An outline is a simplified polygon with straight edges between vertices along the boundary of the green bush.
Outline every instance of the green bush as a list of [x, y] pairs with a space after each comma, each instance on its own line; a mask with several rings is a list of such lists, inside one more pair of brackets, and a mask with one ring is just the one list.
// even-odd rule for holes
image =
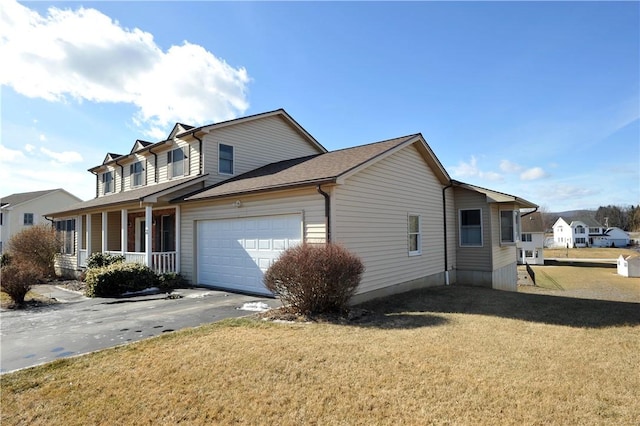
[[126, 263], [118, 262], [107, 266], [88, 269], [86, 275], [86, 289], [85, 294], [89, 297], [115, 297], [124, 294], [122, 293], [140, 291], [149, 288], [158, 286], [158, 277], [151, 269], [146, 266], [135, 263]]
[[42, 277], [40, 268], [36, 267], [31, 263], [13, 261], [2, 266], [1, 271], [0, 290], [8, 295], [16, 306], [20, 306], [24, 305], [24, 300], [27, 293], [31, 290], [32, 286], [38, 282]]
[[110, 254], [110, 253], [95, 252], [90, 255], [87, 259], [87, 269], [105, 267], [115, 263], [119, 263], [124, 262], [125, 258], [123, 255]]
[[175, 273], [163, 273], [158, 278], [158, 286], [162, 292], [171, 293], [175, 289], [180, 288], [184, 288], [188, 282], [179, 274]]
[[286, 250], [277, 261], [273, 263], [264, 275], [264, 283], [269, 290], [279, 295], [284, 305], [301, 314], [311, 314], [337, 312], [344, 312], [348, 310], [348, 304], [360, 281], [364, 268], [362, 260], [338, 244], [314, 245], [304, 244]]

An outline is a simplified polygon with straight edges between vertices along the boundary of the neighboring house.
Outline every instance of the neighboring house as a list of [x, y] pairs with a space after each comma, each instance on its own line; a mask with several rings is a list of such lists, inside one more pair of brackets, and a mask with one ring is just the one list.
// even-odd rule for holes
[[452, 180], [420, 133], [361, 146], [329, 152], [282, 109], [196, 128], [177, 123], [166, 141], [151, 143], [137, 140], [129, 155], [108, 154], [102, 164], [89, 170], [96, 175], [97, 198], [51, 214], [58, 220], [74, 220], [77, 239], [76, 251], [59, 256], [58, 267], [74, 273], [85, 267], [88, 254], [99, 251], [123, 254], [129, 262], [142, 262], [158, 272], [178, 272], [193, 284], [267, 295], [262, 281], [263, 272], [287, 248], [302, 242], [322, 244], [332, 240], [361, 256], [366, 268], [355, 301], [363, 300], [423, 286], [461, 283], [516, 290], [516, 243], [519, 238], [519, 209], [538, 207], [526, 200]]
[[628, 277], [640, 277], [640, 256], [636, 255], [631, 255], [624, 258], [621, 254], [617, 261], [617, 274]]
[[596, 220], [588, 217], [582, 217], [568, 222], [561, 217], [553, 224], [554, 246], [564, 248], [568, 247], [571, 248], [578, 247], [576, 248], [587, 247], [593, 244], [593, 240], [589, 238], [594, 235], [600, 235], [604, 229]]
[[590, 242], [593, 247], [625, 247], [630, 245], [631, 240], [629, 234], [623, 230], [619, 228], [615, 227], [605, 229], [601, 234], [595, 235], [590, 235]]
[[16, 234], [25, 229], [37, 224], [46, 223], [50, 223], [44, 215], [48, 212], [65, 208], [70, 205], [78, 203], [82, 200], [63, 189], [55, 189], [21, 193], [5, 196], [0, 199], [0, 251], [4, 251], [8, 241]]
[[518, 264], [525, 264], [544, 265], [544, 256], [543, 252], [544, 242], [544, 227], [541, 213], [536, 211], [529, 213], [525, 213], [521, 215], [521, 238], [517, 245], [518, 251]]
[[563, 248], [567, 247], [571, 248], [575, 247], [579, 248], [586, 247], [625, 247], [629, 245], [630, 241], [629, 234], [619, 228], [614, 227], [610, 228], [606, 228], [594, 219], [586, 217], [573, 220], [569, 223], [560, 216], [553, 226], [553, 238], [554, 246]]

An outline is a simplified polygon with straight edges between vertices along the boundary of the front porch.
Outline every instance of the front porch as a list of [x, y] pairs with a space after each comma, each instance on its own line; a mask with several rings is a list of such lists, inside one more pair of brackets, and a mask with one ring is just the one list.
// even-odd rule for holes
[[99, 252], [124, 256], [127, 263], [139, 263], [149, 267], [158, 274], [169, 273], [179, 273], [179, 225], [180, 211], [179, 206], [168, 208], [153, 209], [150, 204], [141, 209], [122, 209], [118, 211], [107, 211], [82, 215], [76, 219], [77, 251], [77, 267], [83, 269], [87, 267], [87, 260], [92, 253]]

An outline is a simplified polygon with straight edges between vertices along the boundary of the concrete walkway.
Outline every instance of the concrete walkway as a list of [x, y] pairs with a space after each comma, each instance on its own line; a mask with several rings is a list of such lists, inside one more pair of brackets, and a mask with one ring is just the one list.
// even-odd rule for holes
[[246, 316], [256, 312], [242, 309], [254, 306], [277, 307], [281, 305], [277, 299], [236, 294], [201, 288], [176, 290], [169, 298], [166, 294], [155, 294], [113, 299], [109, 298], [86, 298], [80, 294], [62, 289], [53, 285], [35, 286], [34, 291], [47, 297], [56, 299], [58, 303], [22, 310], [0, 310], [0, 374], [67, 357], [83, 354], [160, 335], [164, 333], [213, 322], [232, 317]]

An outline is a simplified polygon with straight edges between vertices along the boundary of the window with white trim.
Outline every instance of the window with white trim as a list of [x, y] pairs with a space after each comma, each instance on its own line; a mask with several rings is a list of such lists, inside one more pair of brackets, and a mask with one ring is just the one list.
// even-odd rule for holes
[[521, 236], [521, 241], [524, 242], [532, 242], [532, 234], [530, 233], [523, 233]]
[[34, 214], [32, 213], [24, 213], [23, 218], [23, 225], [25, 226], [29, 226], [34, 224]]
[[177, 148], [167, 153], [168, 175], [169, 178], [177, 177], [186, 175], [187, 173], [188, 157], [184, 148]]
[[234, 174], [234, 147], [229, 145], [219, 143], [219, 174]]
[[516, 210], [500, 210], [500, 233], [501, 243], [505, 244], [514, 243], [519, 240], [519, 212]]
[[481, 247], [483, 245], [482, 232], [482, 213], [481, 209], [465, 209], [459, 211], [460, 241], [461, 246]]
[[75, 219], [68, 219], [66, 220], [60, 220], [55, 222], [56, 229], [59, 240], [61, 244], [60, 253], [67, 254], [74, 254], [75, 242]]
[[131, 187], [140, 186], [144, 184], [144, 167], [142, 162], [138, 161], [130, 165], [130, 171]]
[[421, 219], [420, 215], [408, 214], [408, 250], [409, 256], [421, 255]]
[[108, 171], [102, 174], [103, 191], [103, 194], [107, 194], [113, 192], [114, 192], [115, 189], [113, 172], [112, 171]]

